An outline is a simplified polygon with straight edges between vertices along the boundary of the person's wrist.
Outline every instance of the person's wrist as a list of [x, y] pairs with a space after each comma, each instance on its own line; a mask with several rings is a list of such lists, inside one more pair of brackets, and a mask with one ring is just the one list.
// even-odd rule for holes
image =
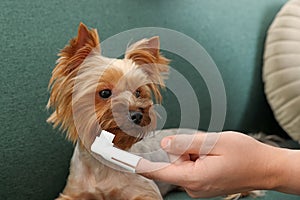
[[265, 155], [263, 157], [265, 165], [262, 183], [264, 184], [261, 189], [274, 190], [276, 190], [286, 183], [287, 180], [285, 180], [286, 178], [285, 174], [287, 166], [286, 163], [286, 156], [287, 152], [286, 149], [280, 148], [275, 147], [267, 145], [264, 145], [264, 153]]
[[300, 159], [299, 161], [300, 154], [299, 150], [282, 149], [281, 160], [281, 167], [277, 167], [279, 169], [277, 173], [278, 179], [277, 184], [271, 189], [281, 192], [300, 195], [299, 189], [300, 181], [299, 177], [300, 171], [299, 167], [300, 165]]

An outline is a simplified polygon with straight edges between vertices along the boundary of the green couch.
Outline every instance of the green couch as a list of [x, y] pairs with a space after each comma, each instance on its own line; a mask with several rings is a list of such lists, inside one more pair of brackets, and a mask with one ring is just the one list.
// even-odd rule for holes
[[[83, 22], [91, 27], [97, 28], [102, 41], [111, 36], [126, 30], [139, 27], [164, 27], [184, 33], [198, 42], [205, 48], [215, 62], [222, 76], [225, 86], [227, 98], [227, 112], [223, 130], [238, 130], [246, 133], [262, 131], [269, 134], [276, 134], [288, 139], [287, 135], [276, 122], [263, 92], [263, 84], [261, 79], [263, 47], [267, 29], [274, 17], [286, 0], [185, 0], [101, 0], [80, 1], [64, 0], [40, 1], [36, 0], [24, 1], [2, 0], [0, 4], [0, 77], [1, 81], [0, 90], [0, 113], [0, 146], [1, 150], [0, 165], [0, 200], [31, 200], [54, 199], [64, 187], [73, 146], [65, 140], [63, 135], [46, 123], [46, 119], [49, 114], [45, 108], [48, 96], [47, 85], [57, 58], [56, 54], [76, 33], [79, 22]], [[171, 65], [186, 76], [195, 90], [200, 103], [201, 119], [198, 128], [206, 130], [209, 124], [211, 113], [211, 108], [208, 90], [202, 79], [193, 77], [192, 66], [183, 58], [165, 52], [173, 60]], [[164, 92], [164, 105], [167, 113], [171, 113], [168, 117], [165, 128], [178, 127], [180, 114], [177, 103], [170, 92]], [[264, 199], [300, 199], [300, 197], [274, 192], [268, 192]], [[165, 199], [189, 199], [185, 192], [170, 193]]]

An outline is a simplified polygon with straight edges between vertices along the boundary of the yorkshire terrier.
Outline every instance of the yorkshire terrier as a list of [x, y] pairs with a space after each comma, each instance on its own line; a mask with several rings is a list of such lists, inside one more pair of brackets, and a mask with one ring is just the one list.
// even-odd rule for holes
[[[157, 142], [143, 143], [139, 148], [138, 142], [145, 136], [156, 129], [156, 114], [153, 108], [154, 102], [160, 103], [162, 98], [160, 91], [163, 86], [169, 70], [169, 60], [160, 53], [160, 44], [158, 36], [147, 39], [143, 39], [133, 44], [127, 48], [123, 59], [114, 59], [101, 56], [101, 48], [97, 30], [88, 28], [81, 23], [78, 29], [78, 34], [60, 51], [56, 66], [53, 71], [49, 84], [50, 96], [47, 107], [53, 111], [47, 121], [65, 132], [69, 140], [76, 144], [70, 166], [70, 171], [66, 185], [63, 191], [56, 200], [160, 200], [164, 194], [175, 187], [168, 184], [158, 183], [158, 187], [153, 181], [136, 174], [122, 171], [108, 165], [104, 159], [91, 152], [91, 146], [96, 137], [100, 134], [101, 130], [106, 130], [116, 135], [113, 142], [119, 149], [128, 150], [137, 142], [137, 146], [131, 148], [146, 151], [159, 145], [159, 141], [163, 136], [189, 132], [191, 134], [198, 131], [189, 129], [172, 129], [161, 131], [161, 135], [156, 138]], [[241, 194], [227, 196], [227, 199], [237, 199]], [[244, 195], [254, 194], [258, 197], [262, 192], [251, 192]]]
[[128, 150], [135, 143], [156, 128], [156, 114], [153, 108], [154, 102], [161, 102], [160, 88], [164, 86], [164, 80], [168, 71], [169, 60], [160, 53], [160, 45], [158, 36], [147, 39], [143, 39], [129, 46], [124, 55], [124, 59], [113, 59], [102, 56], [97, 30], [88, 28], [81, 23], [78, 29], [78, 34], [60, 51], [56, 66], [53, 71], [49, 84], [50, 96], [47, 107], [51, 108], [53, 112], [47, 121], [55, 127], [59, 126], [62, 131], [66, 132], [67, 138], [76, 145], [71, 161], [70, 170], [66, 186], [56, 200], [102, 200], [106, 199], [111, 200], [125, 199], [136, 200], [157, 200], [162, 198], [158, 188], [153, 182], [137, 174], [123, 172], [107, 166], [101, 159], [95, 157], [90, 148], [97, 135], [104, 129], [116, 135], [113, 142], [119, 149]]

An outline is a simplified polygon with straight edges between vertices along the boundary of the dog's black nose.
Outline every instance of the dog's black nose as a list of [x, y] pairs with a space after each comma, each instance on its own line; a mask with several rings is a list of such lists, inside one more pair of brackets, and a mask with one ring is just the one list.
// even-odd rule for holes
[[138, 111], [130, 111], [130, 113], [129, 113], [131, 121], [138, 125], [139, 124], [141, 123], [143, 116], [144, 115], [140, 112]]

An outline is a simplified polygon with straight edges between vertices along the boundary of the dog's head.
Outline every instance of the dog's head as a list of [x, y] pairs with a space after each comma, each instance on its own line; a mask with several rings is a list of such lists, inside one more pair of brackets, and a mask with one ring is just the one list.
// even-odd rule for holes
[[149, 132], [154, 130], [156, 126], [156, 115], [153, 106], [152, 96], [157, 102], [161, 102], [161, 95], [159, 89], [164, 86], [164, 79], [167, 72], [169, 60], [161, 55], [159, 49], [159, 38], [155, 37], [141, 40], [131, 45], [125, 53], [124, 59], [112, 59], [101, 56], [101, 50], [98, 35], [96, 30], [89, 30], [82, 22], [79, 26], [77, 37], [71, 39], [69, 43], [59, 54], [59, 58], [49, 83], [50, 93], [48, 108], [53, 108], [53, 113], [47, 120], [55, 125], [53, 127], [60, 126], [62, 130], [67, 132], [67, 136], [71, 141], [75, 142], [79, 139], [82, 144], [90, 146], [94, 139], [101, 129], [106, 130], [115, 134], [114, 144], [123, 149], [127, 149]]

